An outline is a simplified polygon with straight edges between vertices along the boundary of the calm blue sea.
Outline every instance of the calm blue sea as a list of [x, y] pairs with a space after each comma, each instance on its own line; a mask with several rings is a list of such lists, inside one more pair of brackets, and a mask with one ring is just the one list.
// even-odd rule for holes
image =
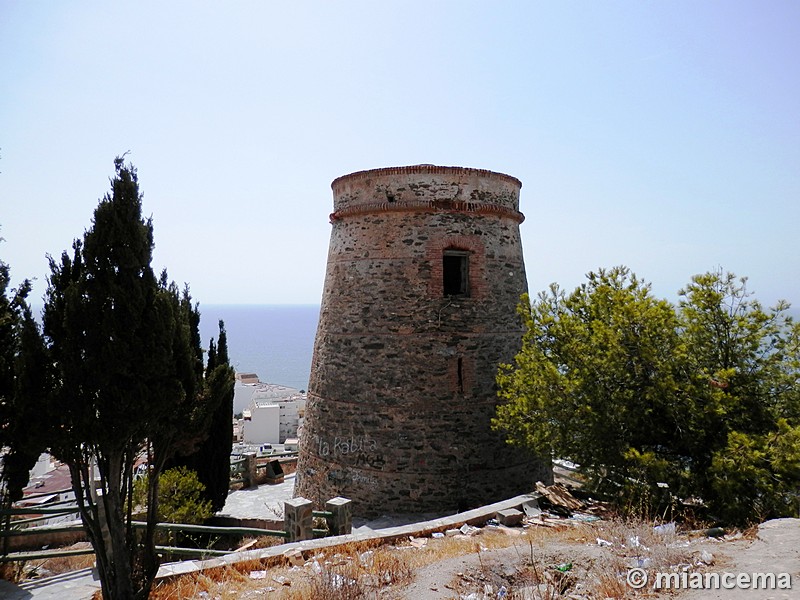
[[200, 329], [204, 348], [208, 348], [209, 338], [218, 338], [218, 319], [224, 320], [227, 333], [230, 361], [237, 372], [256, 372], [262, 382], [274, 383], [307, 390], [314, 342], [320, 309], [319, 305], [204, 305], [200, 303], [201, 318]]

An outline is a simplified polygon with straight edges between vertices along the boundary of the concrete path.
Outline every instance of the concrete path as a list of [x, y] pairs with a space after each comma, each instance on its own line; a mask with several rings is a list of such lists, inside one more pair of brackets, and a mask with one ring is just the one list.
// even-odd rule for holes
[[283, 518], [283, 503], [292, 498], [295, 482], [295, 473], [285, 476], [284, 483], [272, 485], [264, 484], [254, 488], [248, 488], [230, 492], [223, 508], [218, 514], [222, 516], [227, 516], [244, 519], [256, 519], [279, 520]]
[[91, 600], [95, 592], [101, 589], [99, 580], [95, 579], [92, 570], [88, 568], [46, 578], [27, 581], [17, 585], [0, 580], [0, 597], [4, 600]]
[[[238, 490], [230, 493], [223, 508], [217, 515], [243, 519], [253, 519], [282, 520], [283, 516], [284, 502], [293, 497], [295, 481], [295, 473], [286, 476], [283, 483], [274, 485], [261, 485], [257, 487]], [[355, 531], [364, 528], [373, 530], [420, 522], [444, 516], [440, 513], [427, 513], [423, 514], [406, 514], [387, 516], [381, 516], [370, 520], [358, 518], [353, 518], [353, 526]]]
[[[781, 573], [789, 573], [791, 577], [792, 589], [711, 589], [683, 591], [678, 596], [679, 600], [794, 600], [800, 598], [800, 519], [783, 518], [764, 522], [758, 528], [757, 538], [751, 545], [728, 554], [730, 562], [723, 567], [711, 566], [707, 571], [721, 573], [725, 572], [738, 574], [771, 573], [777, 576]], [[726, 554], [724, 546], [719, 553]]]

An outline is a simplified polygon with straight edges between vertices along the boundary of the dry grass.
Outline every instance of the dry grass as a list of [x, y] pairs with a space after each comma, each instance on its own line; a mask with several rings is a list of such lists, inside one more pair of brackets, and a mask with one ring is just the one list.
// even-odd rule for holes
[[590, 537], [584, 528], [553, 529], [530, 528], [523, 536], [518, 528], [512, 535], [497, 528], [483, 528], [478, 535], [408, 540], [393, 544], [382, 544], [378, 541], [353, 542], [314, 554], [306, 553], [303, 566], [290, 566], [285, 558], [271, 565], [256, 561], [175, 579], [155, 586], [150, 600], [176, 600], [208, 595], [209, 600], [252, 599], [268, 596], [278, 600], [318, 600], [400, 598], [403, 589], [413, 581], [415, 573], [425, 567], [452, 558], [483, 553], [516, 545], [544, 545], [555, 542], [564, 544], [585, 543]]
[[477, 554], [477, 561], [472, 561], [473, 567], [463, 572], [454, 573], [446, 586], [461, 597], [495, 597], [500, 589], [505, 589], [506, 598], [516, 600], [552, 600], [570, 598], [585, 600], [597, 600], [647, 597], [653, 591], [631, 589], [626, 582], [627, 570], [638, 566], [649, 572], [651, 582], [655, 572], [679, 569], [702, 570], [706, 567], [698, 562], [699, 548], [686, 537], [670, 530], [659, 532], [649, 522], [612, 520], [579, 526], [558, 532], [535, 528], [516, 538], [514, 545], [517, 560], [509, 560], [509, 552]]
[[280, 545], [285, 543], [284, 539], [274, 536], [261, 536], [257, 538], [244, 538], [240, 541], [239, 548], [243, 548], [250, 550], [261, 549]]
[[[22, 562], [12, 562], [0, 564], [0, 578], [13, 582], [19, 582], [28, 579], [57, 575], [94, 566], [95, 560], [94, 554], [58, 557], [46, 559], [39, 559]], [[79, 542], [61, 549], [88, 549], [92, 546], [87, 542]]]
[[453, 537], [448, 537], [437, 539], [428, 539], [426, 545], [419, 549], [415, 549], [408, 541], [398, 546], [402, 550], [406, 550], [406, 559], [413, 568], [417, 569], [452, 557], [461, 556], [491, 549], [504, 548], [512, 545], [515, 539], [495, 529], [483, 529], [479, 535], [469, 536], [458, 535]]
[[172, 579], [165, 584], [156, 584], [150, 594], [150, 600], [181, 600], [187, 598], [200, 598], [207, 594], [209, 599], [216, 598], [223, 600], [233, 600], [240, 597], [239, 590], [245, 590], [250, 583], [248, 573], [252, 570], [260, 570], [264, 568], [261, 562], [257, 561], [241, 562], [234, 567], [228, 567], [220, 569], [211, 569]]
[[579, 584], [593, 565], [592, 552], [585, 551], [592, 539], [592, 526], [579, 524], [559, 529], [537, 527], [529, 528], [521, 535], [511, 538], [514, 559], [509, 560], [509, 551], [502, 552], [496, 557], [486, 548], [476, 555], [478, 567], [456, 574], [446, 586], [465, 598], [474, 593], [479, 597], [494, 597], [503, 589], [508, 600], [549, 600], [564, 597], [582, 591]]
[[16, 583], [24, 577], [22, 568], [24, 565], [14, 562], [8, 562], [0, 564], [0, 579]]
[[[680, 565], [696, 565], [697, 547], [689, 543], [686, 536], [670, 531], [659, 533], [647, 522], [609, 520], [560, 528], [536, 527], [509, 529], [485, 527], [477, 535], [405, 540], [389, 544], [372, 541], [356, 542], [289, 558], [281, 556], [263, 561], [254, 560], [172, 579], [154, 585], [150, 600], [206, 599], [211, 600], [369, 600], [402, 598], [418, 573], [425, 569], [452, 591], [454, 598], [475, 593], [480, 598], [490, 591], [493, 598], [504, 586], [507, 600], [555, 600], [569, 597], [588, 600], [612, 598], [642, 598], [648, 592], [631, 590], [625, 583], [626, 570], [639, 565], [651, 573], [673, 569]], [[49, 565], [51, 571], [74, 568], [79, 559], [91, 562], [92, 556], [63, 559], [63, 566]], [[462, 561], [447, 561], [457, 558], [465, 559], [469, 567], [453, 568]]]
[[269, 593], [270, 599], [293, 600], [323, 600], [327, 598], [370, 598], [375, 591], [386, 586], [400, 584], [411, 579], [412, 573], [405, 563], [372, 542], [350, 544], [337, 548], [335, 553], [308, 555], [303, 566], [290, 566], [286, 558], [277, 558], [268, 563], [260, 561], [251, 561], [173, 579], [156, 585], [150, 596], [150, 600], [176, 600], [187, 598], [206, 597], [202, 592], [206, 593], [209, 600], [254, 599]]
[[687, 539], [681, 536], [673, 529], [659, 532], [651, 523], [635, 521], [611, 520], [598, 523], [595, 529], [598, 538], [611, 542], [613, 553], [631, 566], [636, 566], [658, 570], [665, 569], [678, 564], [689, 562], [691, 551], [687, 552]]
[[[65, 573], [86, 568], [94, 567], [95, 561], [95, 554], [87, 554], [84, 555], [60, 557], [31, 561], [31, 564], [54, 575]], [[91, 548], [89, 542], [81, 542], [69, 547], [70, 549], [85, 548]]]

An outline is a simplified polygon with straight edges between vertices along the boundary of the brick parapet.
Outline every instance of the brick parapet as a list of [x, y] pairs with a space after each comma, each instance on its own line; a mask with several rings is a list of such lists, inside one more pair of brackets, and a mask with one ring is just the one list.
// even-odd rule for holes
[[334, 212], [330, 215], [331, 223], [364, 215], [397, 212], [440, 213], [460, 213], [470, 215], [490, 215], [520, 224], [525, 217], [519, 211], [520, 180], [504, 174], [485, 170], [456, 167], [442, 167], [431, 164], [363, 171], [340, 177], [331, 184], [334, 194]]
[[427, 175], [464, 176], [477, 177], [483, 179], [489, 179], [505, 180], [518, 188], [522, 188], [522, 182], [513, 176], [489, 170], [465, 167], [443, 166], [428, 164], [415, 165], [383, 168], [359, 171], [344, 175], [334, 179], [331, 185], [334, 194], [338, 193], [344, 184], [377, 177], [388, 177]]

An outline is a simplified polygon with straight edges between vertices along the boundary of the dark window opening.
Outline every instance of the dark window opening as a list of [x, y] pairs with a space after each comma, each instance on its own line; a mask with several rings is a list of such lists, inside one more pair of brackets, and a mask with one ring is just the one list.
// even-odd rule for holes
[[463, 358], [458, 356], [457, 363], [457, 387], [458, 393], [464, 393], [463, 368]]
[[445, 250], [443, 258], [443, 292], [445, 296], [469, 296], [469, 272], [468, 253], [463, 251], [449, 250]]

